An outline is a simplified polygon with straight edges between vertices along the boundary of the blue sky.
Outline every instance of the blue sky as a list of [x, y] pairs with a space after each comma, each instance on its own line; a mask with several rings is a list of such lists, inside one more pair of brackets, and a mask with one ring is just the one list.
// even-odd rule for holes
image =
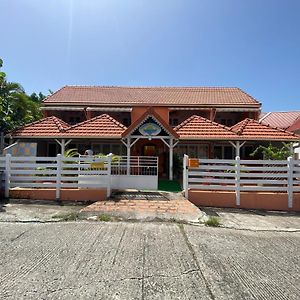
[[50, 89], [55, 90], [64, 85], [113, 85], [146, 86], [238, 86], [263, 103], [263, 110], [300, 110], [300, 0], [137, 0], [0, 0], [0, 56], [4, 61], [4, 70], [8, 75], [9, 80], [20, 82], [28, 93], [41, 91], [45, 93]]

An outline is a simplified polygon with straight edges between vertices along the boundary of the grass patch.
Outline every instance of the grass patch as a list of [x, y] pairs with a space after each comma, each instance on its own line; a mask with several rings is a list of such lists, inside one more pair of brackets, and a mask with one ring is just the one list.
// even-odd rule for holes
[[111, 221], [111, 216], [106, 214], [102, 214], [98, 216], [98, 221], [106, 222]]
[[220, 219], [218, 217], [214, 216], [210, 216], [208, 220], [203, 223], [207, 226], [214, 227], [219, 227], [221, 224]]
[[158, 190], [162, 191], [175, 192], [179, 192], [183, 190], [178, 182], [179, 181], [171, 180], [159, 180], [158, 185]]
[[60, 219], [62, 221], [75, 221], [79, 219], [79, 213], [77, 212], [71, 212], [73, 213], [59, 214], [52, 216], [53, 219]]

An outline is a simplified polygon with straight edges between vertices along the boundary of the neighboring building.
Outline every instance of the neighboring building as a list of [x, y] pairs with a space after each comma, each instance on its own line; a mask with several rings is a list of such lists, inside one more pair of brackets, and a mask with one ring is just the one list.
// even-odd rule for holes
[[247, 159], [257, 144], [269, 141], [277, 143], [284, 141], [298, 141], [299, 137], [292, 133], [267, 126], [258, 122], [261, 106], [259, 102], [239, 88], [205, 87], [106, 87], [66, 86], [44, 99], [42, 108], [45, 118], [37, 122], [30, 124], [11, 133], [13, 139], [32, 141], [38, 142], [38, 155], [45, 156], [52, 156], [64, 151], [66, 146], [78, 149], [80, 153], [84, 153], [86, 149], [92, 149], [96, 153], [107, 154], [111, 152], [119, 155], [158, 156], [160, 175], [172, 177], [173, 151], [179, 155], [187, 154], [192, 157], [207, 158], [233, 158], [236, 154]]
[[[300, 133], [300, 111], [288, 111], [286, 112], [276, 112], [262, 113], [260, 117], [260, 122], [267, 125], [289, 131], [295, 133], [299, 135]], [[295, 143], [294, 145], [296, 157], [299, 158], [300, 156], [300, 147], [299, 143]]]
[[282, 129], [294, 132], [298, 131], [299, 134], [300, 130], [300, 111], [288, 111], [286, 112], [276, 112], [262, 113], [259, 120], [261, 123]]

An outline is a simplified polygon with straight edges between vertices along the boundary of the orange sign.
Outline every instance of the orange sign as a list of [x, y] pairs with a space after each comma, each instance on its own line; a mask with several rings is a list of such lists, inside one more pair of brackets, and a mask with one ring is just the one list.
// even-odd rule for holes
[[199, 159], [189, 159], [188, 166], [191, 168], [198, 168], [199, 166]]

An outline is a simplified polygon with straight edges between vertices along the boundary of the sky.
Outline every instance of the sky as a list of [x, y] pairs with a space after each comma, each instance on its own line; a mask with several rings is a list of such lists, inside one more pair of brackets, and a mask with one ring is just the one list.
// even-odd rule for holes
[[7, 72], [8, 80], [21, 83], [27, 93], [40, 92], [47, 94], [49, 89], [54, 91], [65, 85], [145, 86], [217, 86], [240, 87], [263, 104], [263, 111], [277, 111], [300, 110], [300, 0], [294, 0], [54, 0], [0, 0], [0, 56], [4, 62], [3, 71]]

